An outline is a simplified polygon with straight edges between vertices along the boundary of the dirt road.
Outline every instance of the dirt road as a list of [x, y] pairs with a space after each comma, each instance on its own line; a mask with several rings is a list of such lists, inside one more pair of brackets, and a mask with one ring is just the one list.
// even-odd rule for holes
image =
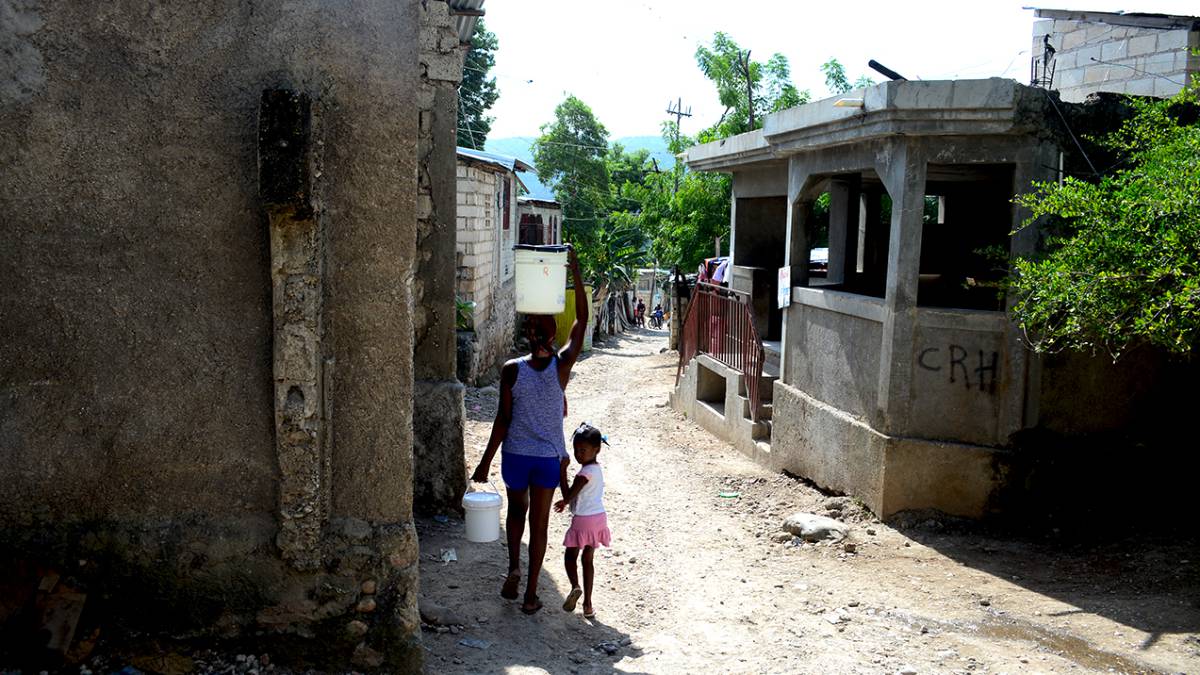
[[[1019, 539], [991, 536], [927, 518], [901, 531], [880, 523], [848, 497], [827, 496], [798, 480], [766, 471], [665, 406], [677, 359], [661, 332], [647, 331], [601, 345], [577, 365], [568, 394], [571, 409], [567, 427], [586, 419], [601, 428], [613, 443], [601, 453], [614, 548], [597, 554], [596, 621], [560, 610], [568, 585], [561, 561], [561, 541], [569, 516], [552, 514], [549, 550], [541, 584], [545, 610], [529, 618], [498, 594], [507, 562], [503, 543], [467, 543], [460, 520], [421, 519], [423, 596], [459, 614], [464, 626], [425, 631], [430, 673], [845, 673], [1200, 672], [1200, 552], [1193, 541], [1114, 537], [1104, 544], [1072, 542], [1066, 535]], [[852, 527], [853, 553], [841, 544], [801, 544], [777, 541], [782, 518], [795, 510], [837, 514]], [[495, 410], [495, 389], [468, 392], [467, 461], [472, 467], [482, 452]], [[455, 548], [457, 562], [440, 563], [441, 550]], [[500, 485], [498, 461], [492, 477]]]

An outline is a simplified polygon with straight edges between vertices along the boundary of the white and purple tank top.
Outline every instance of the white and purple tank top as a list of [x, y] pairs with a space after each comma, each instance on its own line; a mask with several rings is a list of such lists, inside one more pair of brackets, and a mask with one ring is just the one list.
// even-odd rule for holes
[[563, 406], [564, 394], [557, 372], [557, 356], [553, 356], [547, 367], [539, 371], [531, 366], [527, 357], [517, 360], [517, 377], [513, 387], [512, 418], [502, 448], [502, 452], [516, 455], [552, 458], [567, 457], [563, 428]]

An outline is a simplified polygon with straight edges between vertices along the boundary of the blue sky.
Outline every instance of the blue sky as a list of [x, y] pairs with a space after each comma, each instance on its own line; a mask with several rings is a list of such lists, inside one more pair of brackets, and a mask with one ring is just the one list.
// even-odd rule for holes
[[[693, 52], [717, 30], [727, 32], [759, 61], [778, 51], [790, 58], [794, 83], [819, 98], [827, 94], [818, 66], [833, 56], [845, 64], [851, 80], [864, 73], [882, 79], [865, 65], [871, 57], [911, 79], [966, 78], [1004, 76], [1023, 81], [1028, 77], [1033, 11], [1022, 7], [1031, 0], [889, 1], [729, 0], [486, 0], [487, 24], [500, 40], [494, 72], [502, 95], [490, 113], [495, 117], [491, 138], [535, 135], [567, 92], [587, 102], [614, 137], [657, 134], [669, 101], [682, 97], [695, 116], [684, 120], [685, 134], [712, 124], [722, 112], [713, 89], [696, 67]], [[1052, 8], [1191, 14], [1200, 12], [1196, 0], [1063, 2], [1043, 5]]]

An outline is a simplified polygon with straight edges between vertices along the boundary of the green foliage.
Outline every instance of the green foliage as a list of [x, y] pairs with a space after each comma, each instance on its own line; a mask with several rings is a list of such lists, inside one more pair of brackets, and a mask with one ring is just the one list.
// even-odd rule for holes
[[820, 67], [825, 77], [825, 83], [828, 90], [834, 94], [840, 94], [850, 90], [851, 86], [847, 77], [844, 66], [835, 58], [831, 58]]
[[[689, 172], [679, 162], [671, 171], [646, 173], [641, 182], [627, 182], [622, 185], [619, 195], [624, 206], [638, 205], [640, 210], [626, 212], [623, 217], [650, 238], [649, 257], [663, 267], [678, 266], [689, 271], [696, 268], [700, 261], [712, 255], [714, 238], [721, 236], [728, 245], [731, 186], [729, 177], [722, 174]], [[694, 140], [678, 134], [673, 121], [663, 124], [663, 135], [672, 151], [677, 152], [693, 144]]]
[[471, 328], [475, 306], [474, 301], [466, 301], [456, 296], [455, 301], [455, 321], [457, 330], [465, 330]]
[[1014, 200], [1032, 211], [1022, 228], [1046, 219], [1052, 226], [1042, 255], [1016, 260], [1012, 289], [1019, 298], [1014, 307], [1015, 317], [1040, 352], [1067, 349], [1107, 352], [1114, 360], [1137, 344], [1152, 344], [1180, 354], [1193, 350], [1200, 327], [1200, 127], [1195, 124], [1197, 87], [1196, 82], [1169, 101], [1130, 101], [1136, 114], [1117, 131], [1098, 141], [1123, 159], [1120, 169], [1091, 182], [1069, 177], [1061, 183], [1035, 183], [1035, 190]]
[[776, 53], [764, 64], [749, 59], [738, 44], [726, 33], [716, 32], [710, 45], [702, 45], [697, 48], [695, 58], [702, 72], [716, 86], [720, 103], [726, 108], [720, 119], [712, 128], [701, 134], [702, 141], [724, 138], [751, 130], [749, 93], [753, 93], [754, 128], [760, 128], [765, 114], [809, 101], [809, 92], [797, 90], [790, 80], [790, 68], [785, 55]]
[[830, 93], [835, 95], [845, 93], [854, 89], [872, 86], [875, 82], [866, 75], [860, 75], [852, 84], [848, 77], [844, 65], [836, 58], [831, 58], [820, 66], [821, 70], [825, 77], [826, 86]]
[[495, 78], [487, 76], [495, 62], [494, 53], [498, 46], [497, 37], [485, 28], [483, 19], [478, 19], [469, 50], [464, 62], [463, 78], [458, 91], [458, 118], [457, 145], [482, 151], [494, 118], [486, 114], [498, 98], [499, 94]]
[[647, 244], [632, 213], [638, 212], [640, 204], [623, 194], [624, 186], [640, 185], [652, 170], [647, 149], [628, 154], [619, 144], [609, 147], [607, 130], [595, 117], [589, 106], [574, 96], [569, 96], [555, 109], [555, 120], [541, 127], [542, 134], [533, 144], [533, 156], [540, 180], [554, 186], [555, 196], [563, 207], [563, 239], [575, 246], [584, 275], [599, 289], [624, 287], [629, 284], [634, 269], [643, 262]]

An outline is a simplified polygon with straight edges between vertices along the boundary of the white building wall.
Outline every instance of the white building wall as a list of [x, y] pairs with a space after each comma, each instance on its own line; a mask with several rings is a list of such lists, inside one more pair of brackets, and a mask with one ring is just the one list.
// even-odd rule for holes
[[[521, 203], [520, 208], [521, 217], [526, 214], [542, 217], [542, 228], [543, 242], [548, 245], [561, 244], [563, 239], [561, 234], [562, 226], [562, 213], [561, 208], [553, 208], [541, 206], [530, 203]], [[518, 226], [521, 220], [519, 216], [516, 221]]]
[[1169, 97], [1179, 92], [1187, 78], [1200, 72], [1200, 58], [1189, 53], [1200, 46], [1200, 32], [1184, 28], [1167, 29], [1113, 25], [1099, 21], [1082, 21], [1058, 19], [1039, 19], [1034, 25], [1031, 53], [1038, 57], [1043, 51], [1043, 36], [1050, 35], [1050, 43], [1056, 50], [1053, 88], [1059, 91], [1064, 101], [1080, 102], [1094, 92], [1109, 92], [1148, 96]]
[[[486, 170], [461, 161], [457, 165], [457, 276], [456, 291], [458, 299], [475, 302], [471, 328], [474, 332], [468, 350], [459, 349], [459, 378], [465, 382], [479, 384], [494, 379], [512, 347], [515, 327], [515, 294], [513, 246], [517, 231], [516, 185], [512, 174]], [[502, 182], [506, 178], [510, 183], [510, 226], [506, 231], [502, 224], [503, 215]]]

